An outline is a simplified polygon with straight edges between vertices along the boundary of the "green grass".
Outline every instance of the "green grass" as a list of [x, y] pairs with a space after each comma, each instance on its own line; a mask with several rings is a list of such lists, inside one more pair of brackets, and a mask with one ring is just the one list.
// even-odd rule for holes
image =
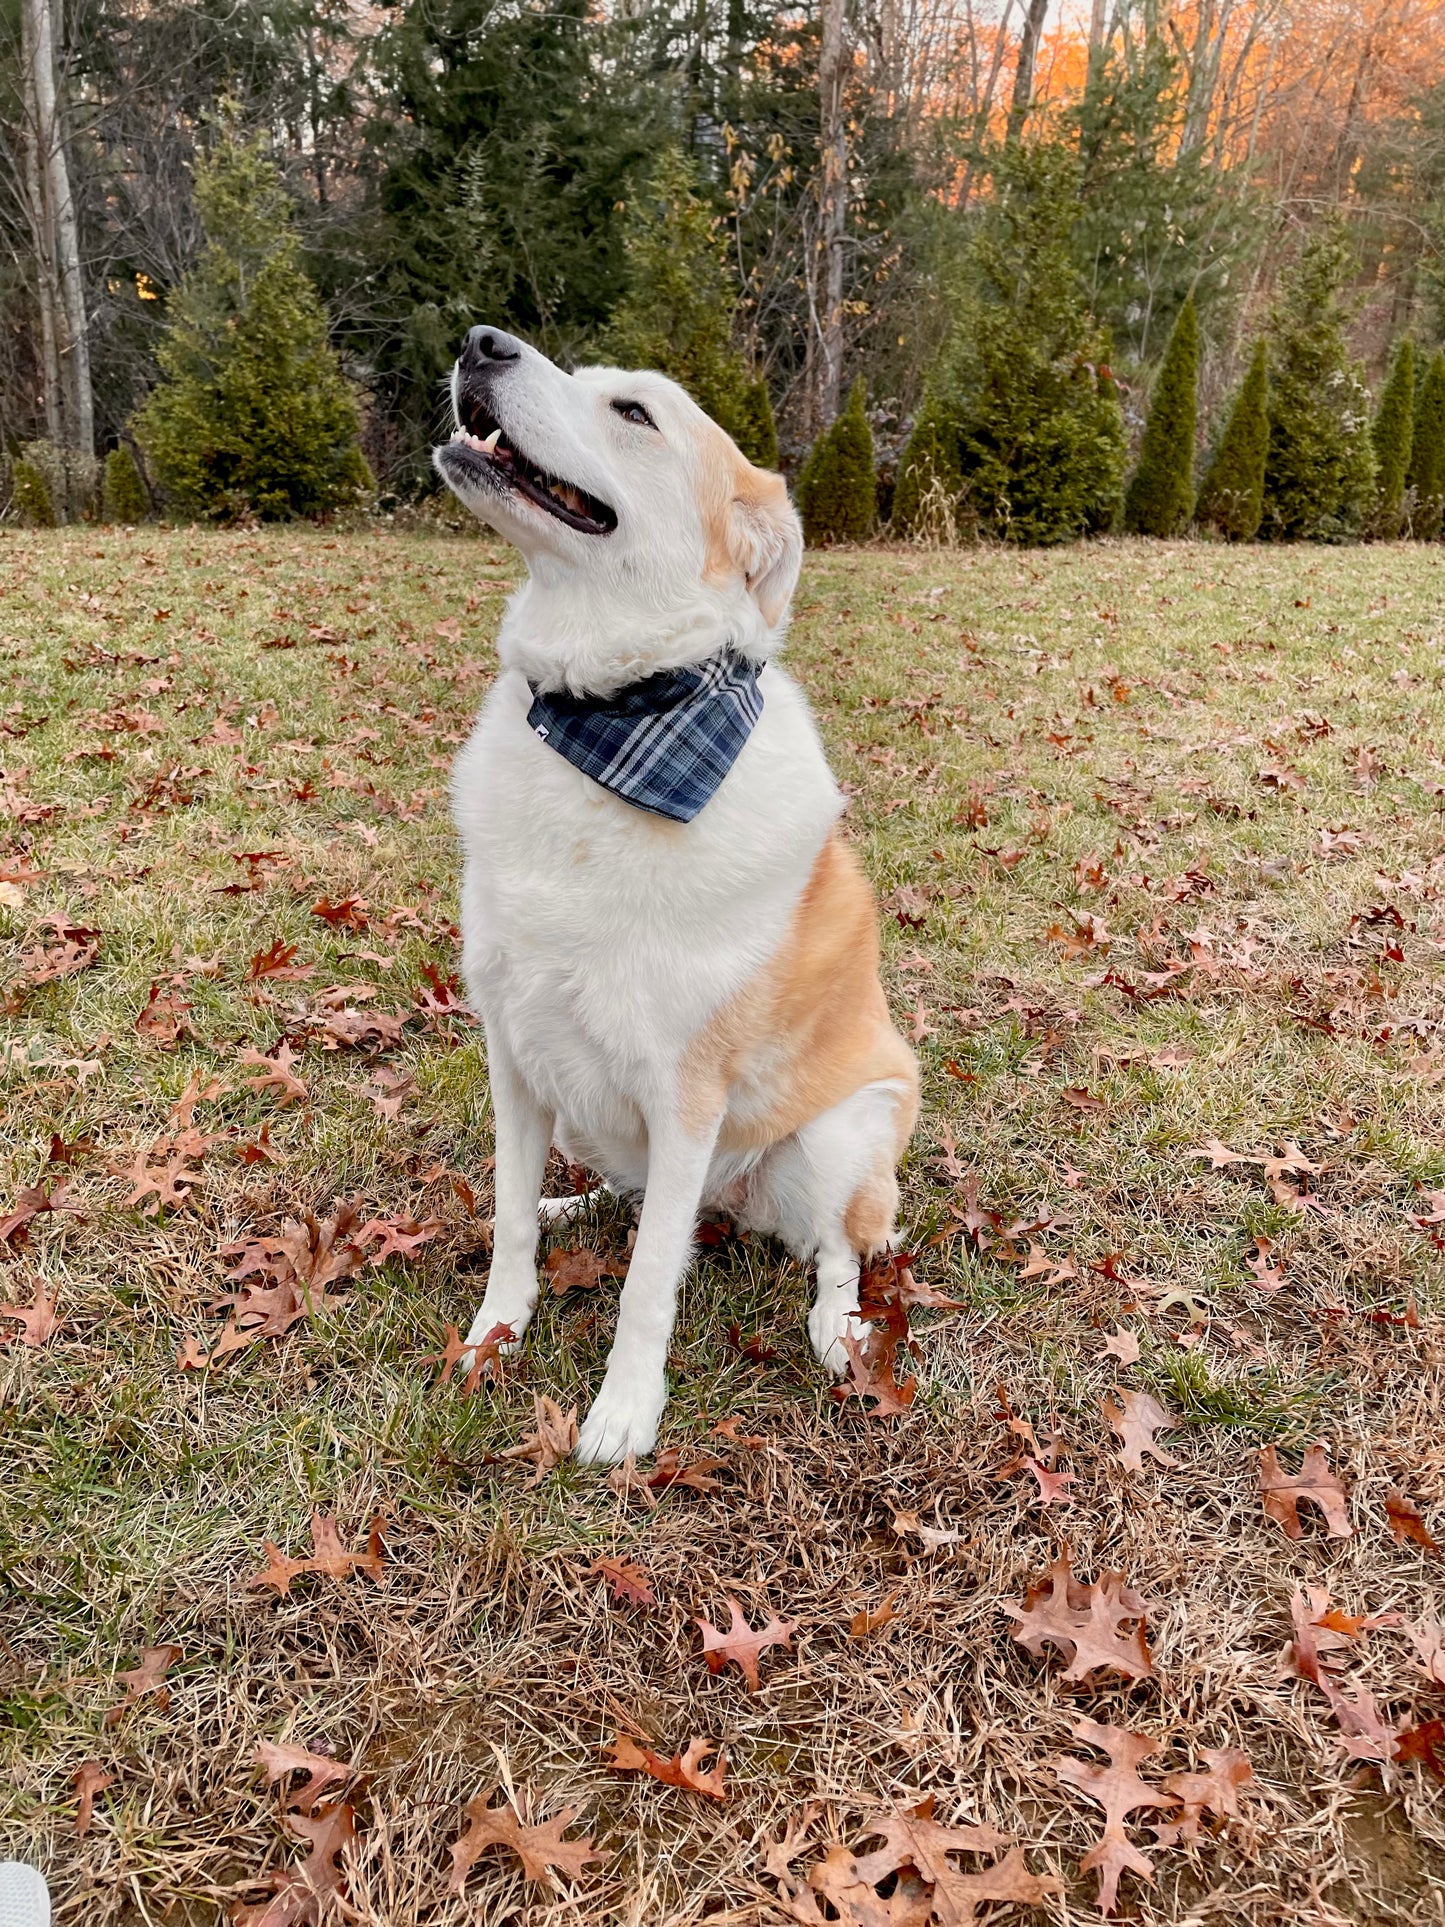
[[[1098, 1833], [1047, 1770], [1082, 1713], [1158, 1737], [1162, 1771], [1197, 1765], [1201, 1745], [1242, 1744], [1268, 1794], [1233, 1844], [1158, 1853], [1156, 1887], [1125, 1881], [1133, 1918], [1275, 1920], [1281, 1907], [1354, 1922], [1439, 1922], [1445, 1838], [1423, 1771], [1342, 1761], [1324, 1699], [1275, 1674], [1295, 1585], [1326, 1584], [1346, 1611], [1420, 1618], [1438, 1599], [1438, 1560], [1388, 1535], [1382, 1495], [1402, 1486], [1445, 1538], [1440, 1256], [1408, 1215], [1444, 1176], [1445, 549], [1250, 550], [1120, 542], [1049, 554], [844, 552], [808, 558], [789, 648], [850, 798], [847, 823], [881, 894], [889, 997], [924, 1066], [924, 1115], [905, 1165], [904, 1227], [923, 1278], [967, 1309], [919, 1316], [920, 1401], [896, 1426], [835, 1406], [807, 1351], [801, 1269], [758, 1240], [706, 1249], [684, 1285], [664, 1439], [724, 1456], [719, 1492], [666, 1491], [654, 1511], [570, 1465], [545, 1479], [497, 1457], [530, 1429], [533, 1392], [584, 1409], [606, 1360], [617, 1287], [544, 1301], [521, 1360], [470, 1400], [423, 1363], [477, 1304], [486, 1273], [490, 1127], [481, 1041], [464, 1016], [418, 1000], [455, 969], [455, 849], [445, 810], [446, 768], [496, 664], [491, 641], [516, 560], [481, 538], [142, 530], [0, 536], [0, 971], [6, 1006], [0, 1215], [37, 1179], [67, 1179], [81, 1216], [42, 1215], [0, 1270], [0, 1303], [24, 1304], [45, 1279], [66, 1323], [48, 1344], [0, 1353], [0, 1849], [42, 1857], [71, 1922], [219, 1923], [261, 1870], [296, 1860], [250, 1759], [257, 1738], [293, 1737], [358, 1762], [364, 1844], [348, 1903], [361, 1923], [779, 1920], [766, 1845], [818, 1801], [795, 1875], [877, 1808], [934, 1794], [942, 1815], [992, 1820], [1067, 1881], [1067, 1919], [1096, 1918], [1077, 1860]], [[336, 1307], [202, 1371], [179, 1371], [177, 1350], [220, 1335], [228, 1245], [354, 1198], [367, 1216], [440, 1220], [432, 1241], [339, 1287]], [[1084, 1576], [1117, 1565], [1153, 1602], [1158, 1684], [1072, 1688], [1010, 1640], [1005, 1610], [1065, 1538]], [[541, 1816], [569, 1807], [609, 1856], [569, 1897], [488, 1856], [458, 1903], [445, 1882], [467, 1799], [511, 1787]], [[1255, 1449], [1319, 1438], [1351, 1482], [1355, 1539], [1287, 1541], [1259, 1510]], [[243, 1586], [268, 1540], [302, 1553], [315, 1507], [359, 1545], [374, 1512], [387, 1516], [387, 1583], [299, 1581], [286, 1602]], [[166, 1113], [195, 1073], [223, 1087], [195, 1108], [214, 1144], [184, 1205], [145, 1216], [112, 1169], [175, 1131]], [[691, 1621], [733, 1596], [803, 1623], [799, 1647], [768, 1656], [758, 1697], [704, 1670]], [[724, 1808], [613, 1772], [599, 1750], [621, 1729], [672, 1752], [700, 1733], [726, 1746], [733, 1797]], [[1148, 1388], [1176, 1412], [1175, 1468], [1122, 1473], [1098, 1401], [1117, 1384]], [[1394, 1720], [1441, 1712], [1400, 1633], [1378, 1632], [1345, 1657]], [[999, 1386], [1076, 1476], [1069, 1505], [1041, 1511], [996, 1412]], [[336, 985], [353, 1008], [406, 1015], [398, 1046], [325, 1049], [305, 1016]], [[961, 1185], [940, 1165], [946, 1133], [1000, 1224], [1046, 1225], [979, 1254], [949, 1232]], [[1191, 1152], [1213, 1135], [1238, 1152], [1307, 1152], [1311, 1206], [1274, 1198], [1257, 1163], [1215, 1169]], [[601, 1549], [642, 1559], [659, 1598], [648, 1612], [611, 1605], [585, 1570]], [[105, 1724], [140, 1648], [179, 1644], [168, 1711], [153, 1696]], [[305, 1101], [250, 1090], [240, 1055], [291, 1036]], [[67, 928], [100, 931], [93, 965], [34, 987], [35, 957]], [[891, 1529], [900, 1507], [963, 1530], [958, 1548], [925, 1555]], [[87, 1758], [117, 1775], [77, 1840], [70, 1777]], [[379, 1063], [416, 1079], [396, 1120], [379, 1119], [364, 1089]], [[175, 1042], [136, 1030], [154, 985], [188, 1005]], [[1284, 1288], [1261, 1294], [1243, 1263], [1256, 1235], [1284, 1250]], [[884, 1637], [850, 1640], [848, 1618], [896, 1591], [898, 1618]], [[569, 1235], [618, 1253], [628, 1219], [610, 1208]], [[277, 941], [308, 977], [251, 980], [251, 959]], [[1110, 943], [1072, 957], [1048, 934], [1093, 917]], [[1122, 1370], [1099, 1347], [1120, 1326], [1140, 1335], [1140, 1365]], [[736, 1411], [765, 1448], [722, 1445], [710, 1427]], [[326, 922], [313, 906], [365, 898], [364, 930]], [[1073, 1278], [1021, 1277], [1030, 1241]], [[775, 1352], [756, 1365], [728, 1340], [732, 1324]]]

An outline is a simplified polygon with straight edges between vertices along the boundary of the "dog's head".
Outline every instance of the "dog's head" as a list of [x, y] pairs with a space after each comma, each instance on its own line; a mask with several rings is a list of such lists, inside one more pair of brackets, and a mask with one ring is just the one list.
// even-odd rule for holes
[[801, 560], [801, 530], [781, 476], [756, 468], [677, 384], [658, 374], [589, 366], [569, 374], [533, 348], [497, 328], [472, 328], [452, 374], [455, 434], [433, 452], [436, 469], [466, 506], [519, 549], [566, 629], [590, 615], [609, 632], [654, 639], [665, 655], [668, 631], [701, 644], [729, 640], [747, 655], [765, 656], [784, 619]]

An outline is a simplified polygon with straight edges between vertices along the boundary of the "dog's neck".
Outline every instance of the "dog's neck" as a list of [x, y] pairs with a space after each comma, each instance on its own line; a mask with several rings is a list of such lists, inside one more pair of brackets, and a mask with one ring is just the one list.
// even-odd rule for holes
[[612, 595], [606, 585], [582, 584], [572, 572], [553, 571], [543, 559], [529, 564], [529, 575], [508, 604], [497, 642], [503, 668], [519, 670], [536, 689], [606, 697], [657, 672], [698, 664], [726, 648], [759, 664], [775, 652], [780, 640], [741, 585], [720, 589], [696, 588], [690, 601], [670, 597], [652, 604], [640, 594]]

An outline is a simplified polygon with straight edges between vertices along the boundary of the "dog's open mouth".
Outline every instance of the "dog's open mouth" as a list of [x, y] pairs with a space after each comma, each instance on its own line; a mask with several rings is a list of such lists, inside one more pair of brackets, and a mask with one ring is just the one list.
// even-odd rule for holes
[[506, 438], [499, 424], [477, 394], [461, 393], [457, 402], [461, 423], [448, 442], [449, 452], [467, 451], [462, 460], [474, 457], [484, 464], [490, 481], [510, 486], [520, 494], [569, 527], [586, 534], [608, 534], [617, 527], [617, 517], [612, 508], [573, 483], [551, 475], [530, 460]]

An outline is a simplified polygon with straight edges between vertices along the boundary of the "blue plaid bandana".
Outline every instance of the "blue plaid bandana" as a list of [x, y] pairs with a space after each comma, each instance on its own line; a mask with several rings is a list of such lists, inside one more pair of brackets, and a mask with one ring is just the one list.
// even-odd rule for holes
[[740, 753], [762, 711], [763, 699], [758, 684], [760, 666], [725, 650], [700, 664], [661, 672], [602, 697], [532, 691], [534, 699], [526, 720], [537, 737], [602, 787], [639, 809], [680, 822], [690, 822], [717, 791]]

